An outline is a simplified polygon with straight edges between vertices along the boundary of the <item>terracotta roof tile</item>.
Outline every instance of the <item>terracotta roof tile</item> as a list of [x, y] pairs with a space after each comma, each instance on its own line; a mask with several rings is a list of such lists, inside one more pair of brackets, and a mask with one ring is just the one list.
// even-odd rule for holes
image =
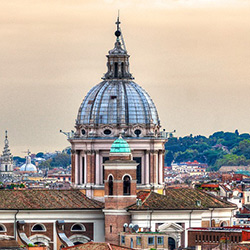
[[128, 250], [133, 248], [131, 248], [115, 245], [110, 243], [100, 242], [89, 242], [87, 243], [78, 245], [70, 247], [64, 248], [62, 249], [64, 250], [68, 249], [73, 250]]
[[24, 210], [29, 209], [33, 210], [40, 209], [46, 210], [63, 209], [100, 209], [104, 207], [103, 203], [98, 201], [87, 198], [83, 193], [78, 190], [72, 190], [74, 189], [70, 190], [0, 190], [0, 209], [17, 209]]
[[[186, 188], [173, 189], [169, 188], [170, 189], [166, 189], [166, 194], [162, 195], [154, 192], [141, 191], [137, 194], [138, 198], [143, 197], [147, 197], [144, 199], [142, 199], [142, 205], [138, 207], [135, 203], [127, 208], [130, 210], [149, 210], [147, 209], [154, 210], [187, 210], [191, 209], [198, 210], [202, 210], [212, 208], [236, 208], [236, 205], [226, 201], [224, 201], [217, 197], [206, 193], [196, 189]], [[196, 201], [200, 201], [200, 203]]]

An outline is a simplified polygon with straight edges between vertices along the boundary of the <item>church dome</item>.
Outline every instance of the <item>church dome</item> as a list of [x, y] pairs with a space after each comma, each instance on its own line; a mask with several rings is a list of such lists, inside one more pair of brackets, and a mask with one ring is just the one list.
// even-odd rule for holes
[[88, 124], [92, 123], [97, 125], [104, 124], [148, 124], [152, 123], [158, 126], [159, 120], [157, 110], [152, 100], [145, 90], [133, 81], [125, 81], [119, 80], [115, 81], [107, 80], [100, 83], [91, 89], [83, 101], [78, 112], [77, 123], [80, 124]]
[[87, 94], [80, 106], [76, 121], [76, 127], [77, 131], [74, 137], [100, 137], [104, 136], [117, 137], [120, 133], [126, 137], [157, 136], [160, 126], [160, 121], [156, 107], [149, 95], [143, 88], [133, 81], [133, 77], [129, 70], [129, 56], [126, 49], [119, 25], [121, 23], [117, 20], [116, 42], [114, 48], [110, 50], [107, 56], [108, 59], [107, 64], [108, 71], [104, 74], [103, 81], [92, 88]]
[[114, 141], [111, 147], [110, 152], [111, 153], [131, 153], [131, 150], [129, 144], [120, 136], [119, 138]]
[[35, 165], [31, 163], [31, 159], [30, 156], [26, 156], [26, 163], [22, 165], [19, 171], [26, 172], [37, 172], [37, 169]]

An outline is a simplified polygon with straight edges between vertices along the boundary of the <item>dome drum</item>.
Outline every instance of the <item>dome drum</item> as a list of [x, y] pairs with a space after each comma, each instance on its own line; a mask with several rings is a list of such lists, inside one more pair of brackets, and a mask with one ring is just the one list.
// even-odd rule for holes
[[140, 138], [145, 137], [159, 137], [160, 135], [160, 127], [153, 124], [151, 125], [152, 126], [143, 124], [127, 125], [125, 124], [117, 126], [116, 124], [112, 125], [107, 125], [109, 126], [101, 124], [103, 125], [90, 126], [86, 125], [82, 125], [76, 126], [76, 132], [74, 136], [76, 138], [113, 138], [117, 137], [121, 134], [124, 137]]

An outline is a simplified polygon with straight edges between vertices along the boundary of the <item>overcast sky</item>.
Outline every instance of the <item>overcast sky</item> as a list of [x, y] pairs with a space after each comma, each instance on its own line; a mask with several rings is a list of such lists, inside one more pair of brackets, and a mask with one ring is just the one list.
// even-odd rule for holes
[[130, 68], [136, 82], [148, 92], [156, 104], [162, 125], [167, 131], [177, 130], [176, 136], [203, 134], [207, 135], [220, 130], [229, 131], [250, 132], [250, 0], [122, 0], [118, 1], [108, 0], [9, 0], [0, 2], [0, 82], [1, 86], [0, 97], [0, 151], [3, 147], [4, 130], [8, 128], [11, 150], [14, 155], [24, 155], [28, 148], [32, 152], [61, 150], [69, 145], [65, 136], [59, 133], [60, 129], [67, 131], [73, 130], [78, 109], [88, 90], [99, 82], [106, 71], [106, 53], [113, 47], [115, 40], [114, 34], [117, 12], [120, 8], [121, 26], [130, 57]]

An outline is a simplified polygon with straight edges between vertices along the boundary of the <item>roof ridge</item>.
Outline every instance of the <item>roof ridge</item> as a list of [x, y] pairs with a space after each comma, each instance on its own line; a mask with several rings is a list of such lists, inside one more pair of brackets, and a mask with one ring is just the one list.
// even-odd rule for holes
[[204, 192], [200, 190], [196, 189], [197, 191], [201, 193], [206, 194], [211, 197], [216, 199], [218, 201], [224, 203], [228, 205], [232, 205], [232, 207], [238, 206], [237, 205], [228, 201], [227, 201], [220, 199], [216, 196], [210, 193]]

